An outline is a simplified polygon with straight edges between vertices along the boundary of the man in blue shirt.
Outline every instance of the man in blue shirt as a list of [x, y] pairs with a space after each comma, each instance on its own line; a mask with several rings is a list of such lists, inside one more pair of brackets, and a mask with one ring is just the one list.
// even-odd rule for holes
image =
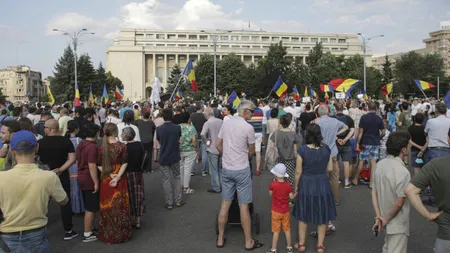
[[133, 107], [132, 109], [128, 103], [126, 103], [122, 106], [124, 107], [119, 111], [120, 119], [124, 119], [123, 118], [125, 111], [128, 111], [129, 110], [134, 112]]
[[165, 207], [169, 210], [173, 210], [173, 192], [175, 192], [175, 202], [177, 207], [181, 207], [185, 204], [182, 200], [180, 172], [180, 147], [179, 142], [181, 135], [181, 126], [172, 123], [173, 112], [172, 109], [167, 108], [162, 111], [164, 122], [164, 124], [158, 127], [156, 131], [156, 137], [160, 144], [160, 156], [159, 161], [161, 170], [163, 175], [162, 179], [166, 203]]

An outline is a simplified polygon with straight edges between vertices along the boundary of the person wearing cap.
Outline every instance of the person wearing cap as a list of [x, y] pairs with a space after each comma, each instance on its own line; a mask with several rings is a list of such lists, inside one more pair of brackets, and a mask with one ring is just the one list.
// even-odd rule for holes
[[[49, 167], [52, 171], [58, 175], [64, 189], [69, 197], [70, 195], [70, 178], [68, 168], [76, 161], [75, 150], [73, 145], [70, 139], [59, 134], [59, 125], [57, 121], [53, 119], [51, 119], [45, 122], [45, 137], [39, 141], [39, 148], [37, 153], [39, 156], [41, 162]], [[61, 207], [62, 222], [65, 230], [64, 240], [70, 240], [77, 236], [79, 234], [72, 230], [73, 225], [72, 220], [72, 210], [71, 205]]]
[[282, 227], [286, 236], [287, 248], [287, 252], [293, 252], [291, 241], [290, 224], [289, 199], [294, 200], [295, 196], [292, 190], [291, 184], [284, 180], [290, 176], [286, 172], [286, 167], [283, 163], [279, 163], [272, 168], [271, 173], [274, 175], [275, 179], [269, 186], [269, 195], [272, 196], [272, 204], [271, 208], [272, 216], [272, 230], [273, 234], [272, 247], [266, 252], [268, 253], [277, 252], [277, 247], [279, 235]]
[[50, 248], [48, 240], [48, 235], [46, 227], [48, 220], [47, 216], [49, 199], [52, 198], [61, 205], [67, 205], [69, 201], [67, 195], [62, 186], [60, 181], [54, 172], [41, 170], [34, 162], [37, 145], [37, 140], [32, 132], [22, 130], [17, 132], [12, 136], [10, 141], [11, 151], [17, 162], [13, 169], [0, 173], [0, 208], [4, 215], [5, 220], [0, 225], [0, 239], [3, 240], [12, 252], [33, 252], [46, 253], [50, 252]]
[[1, 169], [1, 170], [5, 171], [6, 170], [10, 170], [15, 164], [12, 153], [11, 152], [9, 144], [12, 136], [16, 132], [21, 130], [20, 123], [17, 121], [11, 120], [7, 120], [9, 121], [4, 121], [2, 126], [1, 129], [1, 138], [3, 145], [3, 146], [0, 150], [0, 158], [5, 158], [4, 163], [4, 164]]

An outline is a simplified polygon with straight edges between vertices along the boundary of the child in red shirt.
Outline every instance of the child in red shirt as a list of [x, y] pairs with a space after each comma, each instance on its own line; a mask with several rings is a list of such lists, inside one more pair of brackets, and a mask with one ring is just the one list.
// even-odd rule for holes
[[275, 165], [271, 172], [275, 176], [275, 180], [270, 184], [269, 189], [269, 193], [272, 197], [272, 231], [273, 233], [272, 248], [267, 250], [267, 253], [273, 253], [277, 252], [277, 246], [280, 232], [282, 227], [286, 236], [287, 246], [287, 252], [293, 252], [293, 249], [291, 245], [290, 222], [289, 203], [289, 198], [294, 200], [295, 196], [292, 192], [292, 188], [290, 184], [284, 180], [289, 176], [286, 172], [286, 166], [280, 162], [279, 164]]

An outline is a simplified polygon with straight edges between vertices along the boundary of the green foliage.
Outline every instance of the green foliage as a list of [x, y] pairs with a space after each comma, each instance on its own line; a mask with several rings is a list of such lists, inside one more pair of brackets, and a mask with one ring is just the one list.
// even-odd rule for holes
[[[97, 79], [96, 72], [96, 71], [92, 63], [90, 56], [88, 54], [84, 54], [79, 57], [78, 62], [77, 68], [78, 78], [78, 86], [80, 94], [80, 98], [83, 102], [88, 100], [90, 84], [93, 84], [93, 91], [94, 89], [94, 84], [93, 82]], [[98, 94], [99, 93], [94, 92], [94, 96]], [[95, 85], [95, 88], [98, 88], [98, 85]]]
[[382, 81], [386, 84], [392, 81], [393, 77], [394, 78], [392, 69], [391, 65], [392, 65], [389, 59], [388, 55], [386, 55], [385, 59], [385, 63], [381, 66], [383, 66], [382, 75], [383, 73], [383, 79]]
[[73, 101], [74, 95], [74, 73], [75, 69], [74, 58], [74, 53], [70, 45], [64, 50], [64, 54], [60, 57], [55, 66], [55, 70], [53, 71], [54, 77], [50, 82], [51, 83], [50, 87], [55, 99], [58, 103], [69, 101]]
[[118, 78], [112, 75], [112, 74], [109, 70], [106, 74], [106, 78], [105, 82], [107, 87], [108, 93], [109, 94], [114, 92], [116, 87], [116, 86], [123, 90], [123, 86], [122, 81]]
[[167, 82], [168, 84], [167, 89], [167, 93], [172, 93], [176, 86], [178, 81], [181, 80], [180, 81], [180, 82], [177, 89], [181, 90], [183, 94], [187, 90], [191, 88], [189, 87], [188, 86], [188, 82], [186, 82], [186, 78], [183, 78], [180, 80], [180, 77], [182, 73], [182, 71], [179, 66], [177, 64], [172, 67], [171, 73], [169, 77]]

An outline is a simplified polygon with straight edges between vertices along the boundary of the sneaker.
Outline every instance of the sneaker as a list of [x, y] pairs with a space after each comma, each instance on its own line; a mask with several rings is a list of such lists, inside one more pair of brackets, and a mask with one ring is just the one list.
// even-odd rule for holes
[[71, 240], [79, 235], [78, 233], [74, 231], [69, 231], [71, 232], [66, 232], [64, 238], [64, 240]]
[[278, 250], [274, 249], [269, 248], [266, 252], [267, 253], [277, 253], [277, 251]]
[[349, 183], [343, 187], [346, 189], [348, 189], [352, 187], [352, 183]]
[[195, 176], [195, 173], [193, 172], [191, 172], [191, 176]]
[[287, 252], [289, 253], [293, 253], [293, 248], [294, 247], [290, 246], [286, 248]]
[[207, 176], [209, 174], [206, 172], [202, 172], [202, 176]]
[[95, 241], [97, 240], [97, 236], [94, 232], [89, 236], [84, 236], [83, 234], [82, 241], [86, 243], [86, 242], [90, 242]]

